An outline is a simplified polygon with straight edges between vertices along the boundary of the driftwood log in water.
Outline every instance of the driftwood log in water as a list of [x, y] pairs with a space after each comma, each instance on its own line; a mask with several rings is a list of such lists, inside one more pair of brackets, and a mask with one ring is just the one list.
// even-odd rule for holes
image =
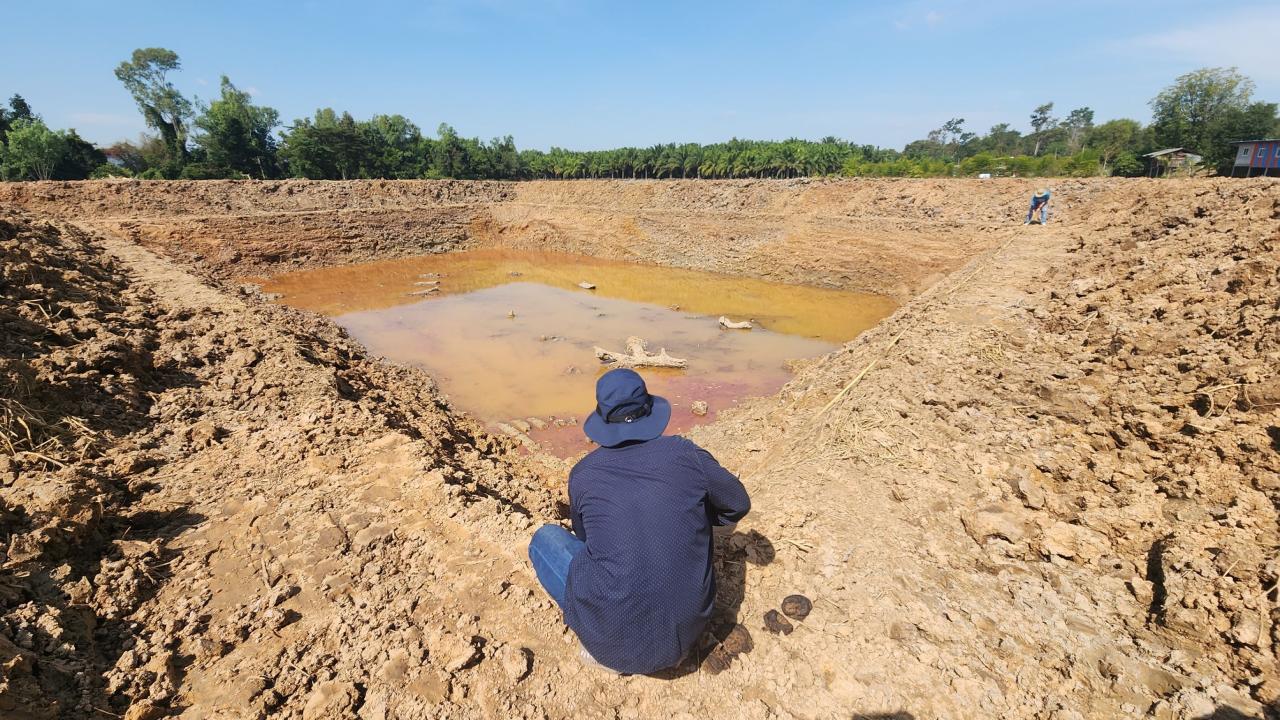
[[603, 363], [610, 364], [620, 368], [653, 367], [684, 368], [688, 364], [685, 359], [675, 358], [669, 355], [664, 347], [656, 354], [649, 353], [646, 348], [646, 342], [638, 337], [633, 336], [628, 338], [626, 344], [627, 352], [624, 353], [606, 350], [599, 347], [594, 348], [595, 354]]
[[753, 324], [750, 320], [734, 322], [724, 315], [719, 318], [719, 324], [726, 329], [753, 329]]

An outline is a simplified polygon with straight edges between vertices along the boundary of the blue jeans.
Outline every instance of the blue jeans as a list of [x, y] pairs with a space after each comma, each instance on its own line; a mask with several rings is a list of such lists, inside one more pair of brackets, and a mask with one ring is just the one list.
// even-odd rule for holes
[[537, 577], [544, 588], [562, 609], [563, 608], [566, 583], [571, 560], [587, 546], [572, 533], [559, 526], [547, 524], [541, 527], [534, 534], [529, 545], [529, 556]]
[[1027, 216], [1027, 222], [1030, 222], [1036, 210], [1040, 209], [1040, 223], [1044, 225], [1047, 221], [1047, 216], [1048, 204], [1047, 200], [1038, 204], [1034, 198], [1031, 202], [1030, 209]]

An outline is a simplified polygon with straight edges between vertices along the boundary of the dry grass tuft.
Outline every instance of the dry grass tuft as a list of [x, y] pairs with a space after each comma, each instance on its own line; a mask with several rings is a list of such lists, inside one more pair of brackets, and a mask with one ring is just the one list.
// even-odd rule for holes
[[58, 468], [64, 467], [69, 450], [73, 448], [85, 448], [96, 439], [97, 434], [78, 418], [68, 417], [53, 419], [46, 414], [12, 397], [0, 397], [0, 453], [14, 458], [24, 458], [37, 460]]

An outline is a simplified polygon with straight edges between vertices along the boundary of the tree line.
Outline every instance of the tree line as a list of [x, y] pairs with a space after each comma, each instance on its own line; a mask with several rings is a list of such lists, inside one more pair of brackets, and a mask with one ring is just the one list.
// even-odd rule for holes
[[1280, 136], [1278, 104], [1253, 100], [1254, 83], [1234, 68], [1205, 68], [1183, 75], [1150, 101], [1152, 122], [1118, 119], [1095, 124], [1093, 110], [1083, 106], [1056, 118], [1052, 101], [1035, 108], [1029, 115], [1029, 133], [1002, 122], [981, 134], [970, 131], [963, 118], [954, 118], [899, 151], [830, 137], [817, 140], [756, 141], [735, 139], [713, 144], [675, 143], [592, 151], [518, 149], [511, 135], [486, 141], [465, 137], [443, 122], [430, 137], [404, 115], [375, 115], [363, 121], [326, 107], [283, 126], [277, 110], [257, 103], [223, 75], [218, 96], [206, 104], [187, 98], [174, 85], [169, 75], [182, 69], [177, 53], [163, 48], [137, 49], [114, 72], [134, 100], [150, 131], [134, 142], [121, 141], [101, 149], [79, 137], [75, 130], [51, 130], [19, 94], [0, 108], [0, 180], [84, 179], [117, 176], [151, 179], [279, 178], [342, 179], [369, 178], [544, 179], [791, 178], [805, 176], [944, 176], [981, 174], [1028, 176], [1139, 175], [1145, 171], [1142, 154], [1164, 147], [1187, 147], [1203, 156], [1206, 168], [1227, 173], [1234, 159], [1230, 140]]
[[56, 132], [49, 129], [21, 95], [15, 94], [8, 100], [8, 107], [0, 106], [0, 180], [51, 179], [64, 180], [85, 179], [109, 161], [101, 150], [79, 136], [74, 129]]

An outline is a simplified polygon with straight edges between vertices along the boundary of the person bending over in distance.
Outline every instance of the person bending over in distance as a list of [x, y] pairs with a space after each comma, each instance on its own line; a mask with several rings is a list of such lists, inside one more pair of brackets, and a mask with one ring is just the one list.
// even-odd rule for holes
[[721, 466], [711, 454], [683, 436], [661, 436], [671, 417], [671, 406], [665, 399], [650, 394], [641, 376], [630, 369], [615, 369], [601, 376], [596, 385], [596, 407], [583, 424], [586, 435], [600, 446], [577, 463], [568, 476], [573, 533], [557, 525], [544, 525], [533, 534], [528, 553], [539, 581], [562, 610], [566, 624], [579, 636], [584, 661], [624, 674], [646, 674], [676, 665], [695, 646], [711, 616], [715, 595], [712, 526], [733, 526], [751, 509], [748, 494], [738, 478]]
[[1036, 191], [1031, 200], [1030, 207], [1024, 225], [1030, 224], [1036, 211], [1040, 210], [1040, 217], [1039, 221], [1042, 226], [1047, 223], [1049, 209], [1051, 198], [1049, 189], [1043, 188]]

